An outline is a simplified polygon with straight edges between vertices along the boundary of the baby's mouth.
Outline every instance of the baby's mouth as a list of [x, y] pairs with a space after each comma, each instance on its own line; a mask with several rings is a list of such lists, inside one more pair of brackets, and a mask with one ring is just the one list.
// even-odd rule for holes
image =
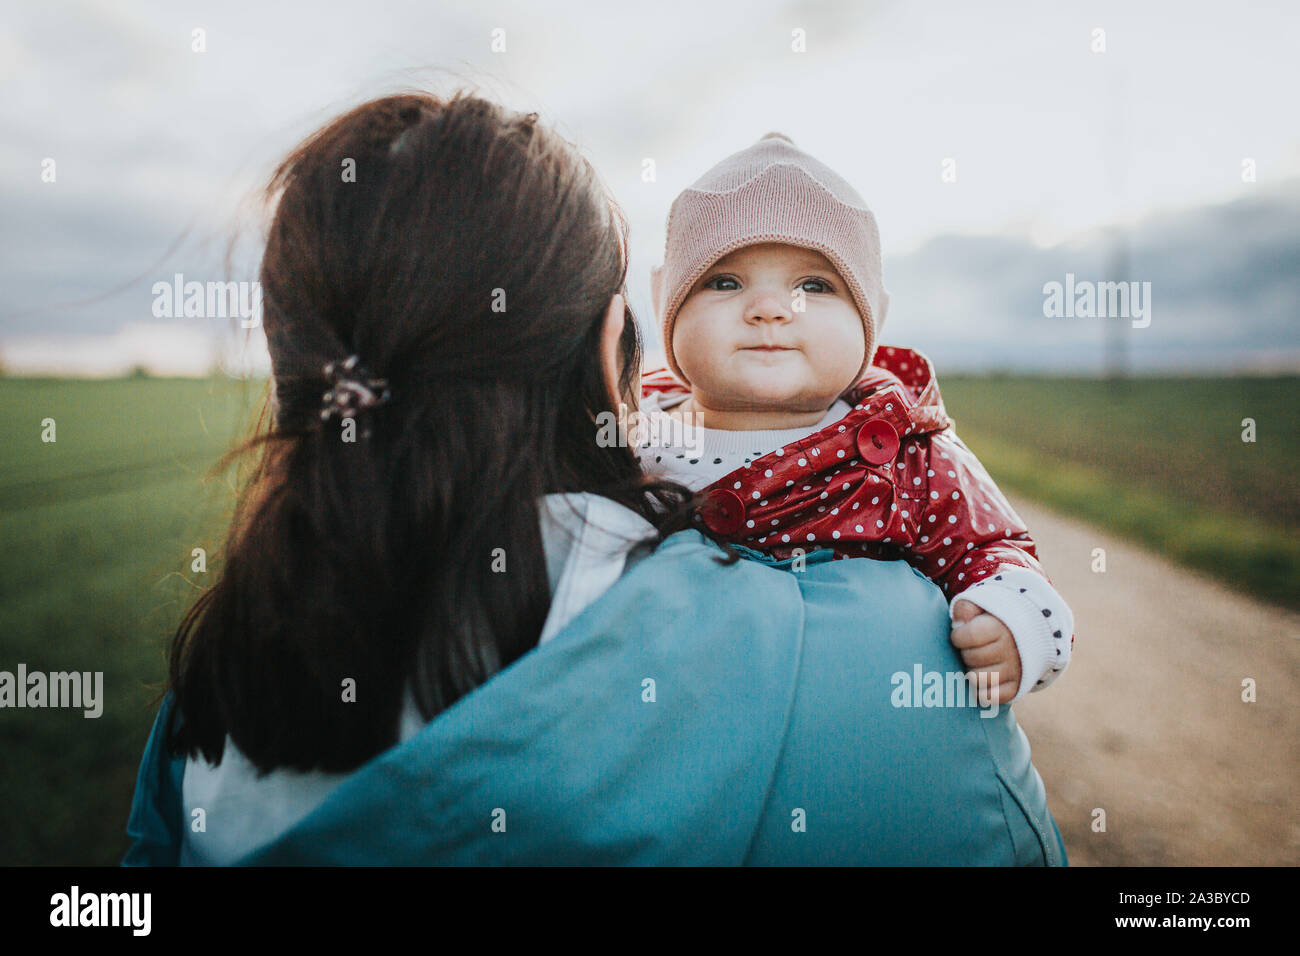
[[795, 349], [792, 347], [773, 345], [759, 345], [761, 346], [746, 347], [741, 350], [747, 350], [769, 352], [790, 351]]

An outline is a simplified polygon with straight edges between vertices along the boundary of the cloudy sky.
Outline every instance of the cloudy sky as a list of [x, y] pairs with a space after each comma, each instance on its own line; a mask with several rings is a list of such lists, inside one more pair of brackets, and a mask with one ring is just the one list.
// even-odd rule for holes
[[[138, 362], [162, 371], [200, 371], [239, 336], [233, 324], [211, 319], [157, 319], [152, 312], [154, 281], [220, 279], [228, 239], [257, 219], [248, 199], [283, 153], [322, 122], [364, 99], [416, 84], [444, 92], [466, 83], [516, 108], [535, 110], [585, 151], [631, 217], [633, 307], [649, 320], [648, 271], [662, 256], [664, 220], [673, 197], [719, 159], [778, 129], [852, 181], [878, 215], [892, 305], [883, 341], [925, 348], [942, 366], [1097, 370], [1107, 337], [1121, 341], [1135, 368], [1300, 368], [1300, 131], [1293, 100], [1300, 83], [1300, 8], [1290, 3], [1152, 3], [658, 2], [651, 4], [484, 2], [181, 3], [54, 1], [5, 5], [0, 34], [0, 357], [14, 371], [116, 372]], [[1123, 319], [1057, 320], [1043, 316], [1043, 285], [1069, 273], [1084, 279], [1121, 278], [1152, 282], [1152, 322], [1140, 329]], [[643, 160], [655, 160], [655, 182], [642, 181]], [[505, 51], [493, 51], [493, 30], [504, 31]], [[957, 181], [941, 176], [949, 159]]]

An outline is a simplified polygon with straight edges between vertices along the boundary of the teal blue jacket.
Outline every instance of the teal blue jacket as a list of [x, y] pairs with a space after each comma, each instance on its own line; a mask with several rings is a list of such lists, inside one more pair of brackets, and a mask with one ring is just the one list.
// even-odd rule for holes
[[[949, 643], [947, 607], [941, 591], [903, 561], [831, 560], [827, 551], [779, 564], [756, 553], [728, 567], [716, 561], [720, 550], [693, 531], [675, 535], [637, 564], [563, 630], [433, 719], [424, 729], [357, 769], [303, 820], [240, 862], [251, 864], [667, 864], [1066, 865], [1066, 854], [1025, 736], [1006, 707], [993, 715], [974, 706], [912, 706], [900, 675], [961, 672], [960, 659]], [[180, 799], [184, 759], [166, 754], [161, 733], [170, 699], [159, 713], [143, 759], [128, 827], [132, 843], [124, 864], [175, 864], [187, 816]]]

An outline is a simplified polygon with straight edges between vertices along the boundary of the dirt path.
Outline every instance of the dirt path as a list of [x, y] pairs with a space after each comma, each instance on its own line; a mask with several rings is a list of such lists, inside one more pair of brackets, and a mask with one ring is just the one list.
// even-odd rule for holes
[[[1011, 500], [1031, 530], [1047, 571], [1076, 613], [1074, 661], [1057, 683], [1015, 705], [1073, 865], [1297, 865], [1300, 858], [1300, 615], [1265, 605], [1115, 537], [1017, 498]], [[1242, 703], [1242, 680], [1255, 679], [1257, 703]], [[1091, 571], [1093, 548], [1105, 548], [1106, 573]], [[1105, 809], [1106, 832], [1092, 832], [1093, 808]]]

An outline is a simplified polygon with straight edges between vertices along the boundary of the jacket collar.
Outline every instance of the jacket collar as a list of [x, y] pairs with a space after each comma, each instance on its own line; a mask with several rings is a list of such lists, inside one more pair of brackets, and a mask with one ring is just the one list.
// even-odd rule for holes
[[920, 435], [943, 429], [950, 424], [942, 399], [932, 363], [920, 351], [898, 346], [880, 346], [866, 372], [844, 395], [845, 400], [856, 406], [894, 389], [902, 398], [904, 407], [896, 422], [900, 435]]

